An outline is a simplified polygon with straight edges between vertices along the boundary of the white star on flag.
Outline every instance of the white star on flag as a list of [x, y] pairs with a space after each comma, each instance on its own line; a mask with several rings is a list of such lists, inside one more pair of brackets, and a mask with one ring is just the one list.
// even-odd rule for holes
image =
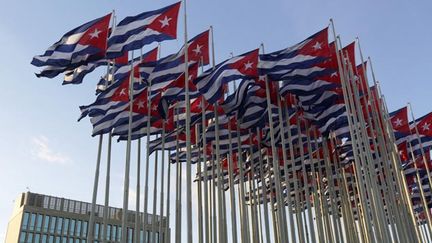
[[244, 66], [245, 70], [252, 69], [252, 67], [253, 63], [249, 61], [246, 63], [244, 63]]
[[163, 28], [170, 25], [169, 22], [172, 18], [168, 18], [166, 15], [165, 18], [163, 20], [159, 20], [159, 21], [161, 24], [161, 28]]
[[431, 125], [429, 123], [425, 123], [422, 127], [423, 131], [427, 131], [430, 130], [429, 126]]
[[259, 81], [265, 81], [265, 75], [260, 75], [259, 77]]
[[398, 118], [394, 121], [394, 122], [395, 127], [399, 127], [402, 126], [402, 120]]
[[154, 105], [150, 108], [154, 111], [157, 111], [157, 105]]
[[321, 44], [320, 42], [316, 42], [314, 46], [313, 45], [314, 50], [322, 49]]
[[126, 95], [126, 88], [122, 88], [119, 94], [120, 96], [125, 95]]
[[93, 29], [95, 30], [89, 34], [92, 40], [94, 38], [99, 38], [99, 34], [103, 31], [101, 31], [96, 28], [97, 29]]
[[195, 49], [193, 49], [193, 52], [195, 52], [195, 54], [197, 57], [200, 53], [201, 55], [201, 48], [204, 46], [200, 46], [198, 43]]
[[331, 77], [337, 77], [338, 76], [337, 72], [333, 72], [332, 74], [331, 72]]
[[137, 104], [138, 109], [140, 109], [144, 108], [144, 103], [141, 99]]

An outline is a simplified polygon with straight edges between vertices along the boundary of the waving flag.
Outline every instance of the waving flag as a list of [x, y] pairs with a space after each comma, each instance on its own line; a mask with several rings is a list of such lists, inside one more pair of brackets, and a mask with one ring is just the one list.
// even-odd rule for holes
[[[151, 83], [151, 92], [157, 92], [166, 87], [176, 80], [179, 76], [183, 74], [185, 70], [185, 60], [184, 56], [185, 50], [185, 46], [183, 46], [180, 51], [175, 54], [170, 55], [159, 60], [158, 62], [144, 65], [142, 65], [140, 71], [142, 77], [148, 77], [149, 83]], [[207, 30], [188, 41], [188, 55], [189, 67], [195, 63], [200, 63], [203, 65], [209, 64], [209, 31]]]
[[291, 47], [271, 53], [260, 55], [260, 63], [259, 68], [260, 74], [268, 76], [270, 80], [277, 81], [295, 79], [299, 77], [310, 77], [318, 74], [323, 75], [321, 74], [327, 70], [317, 65], [328, 59], [330, 52], [328, 41], [328, 29], [326, 28], [313, 35], [307, 39]]
[[219, 64], [214, 68], [210, 69], [205, 72], [199, 77], [193, 81], [195, 85], [199, 91], [206, 99], [210, 103], [214, 103], [222, 96], [223, 92], [223, 86], [229, 82], [234, 80], [258, 77], [258, 54], [259, 50], [257, 49], [241, 55], [227, 60]]
[[71, 70], [82, 65], [104, 58], [106, 50], [108, 33], [109, 31], [109, 24], [111, 17], [111, 13], [105, 16], [89, 22], [74, 29], [65, 34], [60, 40], [50, 47], [48, 49], [43, 55], [35, 56], [32, 61], [31, 64], [38, 67], [47, 66], [40, 74], [37, 74], [38, 77], [47, 77], [52, 78], [67, 70]]
[[177, 35], [177, 24], [180, 2], [174, 4], [161, 9], [142, 13], [138, 15], [127, 17], [119, 23], [111, 35], [108, 41], [107, 57], [112, 58], [120, 56], [126, 51], [138, 49], [153, 42], [162, 42], [160, 41], [175, 39]]

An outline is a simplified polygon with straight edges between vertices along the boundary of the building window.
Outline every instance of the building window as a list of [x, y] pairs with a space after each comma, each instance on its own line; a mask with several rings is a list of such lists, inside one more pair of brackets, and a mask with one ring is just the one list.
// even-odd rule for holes
[[107, 225], [106, 230], [106, 240], [110, 240], [111, 238], [111, 225]]
[[78, 220], [76, 225], [76, 229], [75, 236], [80, 237], [81, 235], [81, 222], [82, 224], [81, 220]]
[[75, 243], [80, 243], [80, 239], [76, 238], [75, 241]]
[[63, 236], [62, 237], [62, 243], [67, 243], [67, 237]]
[[82, 224], [82, 235], [83, 237], [87, 237], [87, 230], [88, 222], [86, 221], [85, 220]]
[[50, 216], [46, 215], [45, 214], [44, 221], [43, 231], [45, 234], [48, 230]]
[[63, 221], [63, 218], [59, 217], [57, 221], [57, 228], [56, 232], [57, 234], [61, 234]]
[[63, 235], [67, 235], [69, 224], [69, 219], [67, 218], [64, 219], [63, 233], [62, 233]]
[[69, 200], [64, 200], [63, 205], [63, 211], [67, 212], [69, 203]]
[[36, 235], [35, 233], [34, 240], [35, 243], [39, 243], [40, 239], [40, 235], [38, 232]]
[[29, 219], [29, 213], [25, 212], [27, 213], [24, 213], [23, 222], [22, 221], [22, 226], [21, 228], [23, 229], [27, 229], [27, 227]]
[[52, 217], [51, 218], [50, 228], [49, 232], [52, 234], [54, 234], [55, 231], [56, 221], [57, 218], [54, 216]]
[[128, 229], [127, 233], [128, 231], [127, 239], [128, 243], [132, 243], [133, 241], [133, 229], [131, 228], [126, 228]]
[[69, 238], [69, 243], [74, 243], [74, 239], [73, 238]]
[[36, 230], [37, 231], [41, 231], [43, 218], [43, 215], [39, 214], [37, 217]]
[[144, 243], [144, 234], [143, 230], [140, 230], [140, 243]]
[[27, 232], [21, 231], [19, 242], [20, 243], [25, 243], [26, 233]]
[[56, 198], [52, 197], [50, 197], [50, 202], [49, 209], [55, 209], [55, 204]]
[[32, 243], [33, 239], [33, 233], [28, 233], [27, 236], [27, 243]]
[[100, 224], [98, 223], [95, 224], [94, 233], [94, 238], [97, 239], [99, 238], [99, 230], [100, 226], [99, 228]]
[[56, 236], [56, 238], [55, 243], [61, 243], [61, 241], [59, 240], [61, 240], [60, 237], [61, 236]]
[[49, 243], [54, 243], [54, 236], [50, 235], [49, 238]]
[[115, 241], [116, 239], [117, 232], [117, 228], [114, 224], [112, 227], [112, 240]]
[[34, 213], [31, 214], [30, 223], [29, 230], [33, 231], [35, 227], [36, 216], [38, 216]]
[[45, 233], [42, 237], [42, 243], [46, 243], [47, 241], [47, 236]]
[[120, 241], [122, 236], [122, 227], [120, 226], [118, 226], [117, 235], [117, 241]]
[[72, 236], [73, 236], [75, 231], [75, 222], [77, 222], [73, 219], [72, 218], [70, 222], [69, 235]]
[[69, 208], [68, 212], [74, 212], [74, 201], [70, 201], [69, 204]]

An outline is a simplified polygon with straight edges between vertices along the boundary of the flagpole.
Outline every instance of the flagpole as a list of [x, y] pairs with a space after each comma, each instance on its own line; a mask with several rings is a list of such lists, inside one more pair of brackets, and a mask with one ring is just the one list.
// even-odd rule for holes
[[186, 129], [186, 197], [187, 219], [187, 242], [193, 243], [192, 230], [193, 232], [192, 223], [192, 202], [191, 169], [191, 146], [190, 115], [190, 105], [189, 88], [189, 84], [188, 79], [189, 81], [188, 68], [189, 64], [188, 55], [188, 48], [187, 25], [187, 9], [186, 0], [182, 0], [184, 8], [184, 43], [185, 41], [184, 47], [185, 77], [185, 91], [186, 113], [186, 125], [185, 123]]
[[[285, 123], [288, 119], [288, 141], [292, 140], [291, 136], [291, 132], [289, 122], [289, 118], [290, 119], [286, 102], [281, 102], [281, 98], [279, 94], [277, 94], [278, 112], [279, 120], [279, 124], [281, 136], [282, 153], [283, 159], [283, 163], [286, 187], [287, 187], [287, 198], [289, 218], [291, 237], [291, 242], [296, 243], [295, 232], [293, 228], [294, 222], [291, 202], [291, 188], [288, 171], [288, 160], [286, 152], [287, 152], [285, 136]], [[285, 121], [283, 115], [282, 114], [282, 105], [285, 109], [286, 113]], [[292, 159], [294, 158], [294, 155], [290, 155]], [[285, 215], [287, 210], [284, 209]], [[294, 165], [293, 159], [292, 164]], [[285, 229], [288, 230], [288, 228]]]
[[126, 159], [125, 168], [123, 196], [123, 200], [122, 223], [122, 238], [121, 243], [126, 243], [128, 234], [127, 229], [128, 210], [129, 194], [130, 167], [131, 140], [132, 111], [133, 107], [133, 99], [134, 101], [133, 94], [134, 75], [133, 60], [133, 56], [134, 52], [131, 50], [131, 68], [129, 82], [129, 106], [128, 129], [128, 134], [126, 150]]
[[161, 160], [161, 178], [160, 185], [161, 183], [160, 202], [160, 213], [159, 218], [160, 216], [159, 225], [159, 238], [158, 242], [164, 242], [162, 239], [167, 236], [166, 235], [162, 236], [163, 228], [163, 224], [164, 204], [164, 181], [165, 161], [165, 135], [166, 123], [162, 121], [162, 141]]
[[[87, 240], [88, 242], [92, 242], [94, 238], [94, 233], [95, 211], [96, 207], [97, 195], [99, 179], [100, 168], [101, 154], [103, 138], [103, 134], [100, 134], [99, 137], [97, 157], [96, 167], [95, 172], [95, 176], [93, 188], [92, 203], [89, 221]], [[106, 212], [108, 208], [109, 188], [109, 181], [110, 155], [111, 151], [110, 148], [111, 142], [109, 140], [108, 156], [107, 161], [107, 169], [105, 197], [105, 201], [103, 217], [104, 217], [103, 224], [104, 222], [105, 227], [103, 227], [105, 232], [106, 222], [106, 217], [107, 213]], [[111, 27], [114, 28], [115, 26], [115, 10], [112, 10], [112, 16]], [[107, 76], [109, 73], [109, 63], [107, 63]], [[111, 140], [111, 134], [109, 138]]]
[[88, 242], [92, 242], [94, 237], [94, 228], [95, 214], [97, 195], [99, 179], [100, 166], [102, 147], [103, 138], [103, 134], [102, 133], [100, 136], [99, 134], [99, 139], [97, 157], [95, 173], [95, 176], [93, 188], [93, 192], [90, 217], [89, 222], [89, 231], [87, 237]]
[[202, 162], [204, 163], [204, 207], [205, 215], [204, 213], [205, 225], [205, 242], [208, 243], [210, 242], [210, 230], [209, 226], [210, 222], [209, 211], [209, 203], [208, 182], [208, 172], [207, 159], [207, 155], [206, 128], [206, 122], [207, 122], [205, 114], [205, 101], [204, 96], [201, 96], [201, 100], [202, 122], [202, 126], [203, 148], [203, 152], [202, 156], [203, 156]]
[[170, 160], [170, 158], [168, 158], [168, 170], [167, 175], [168, 173], [167, 182], [167, 194], [166, 205], [167, 203], [166, 212], [166, 222], [164, 230], [164, 243], [168, 243], [171, 241], [170, 236], [170, 232], [169, 228], [170, 222], [170, 199], [171, 175], [171, 170], [172, 164]]
[[[180, 153], [179, 145], [178, 140], [179, 142], [179, 131], [177, 128], [176, 133], [176, 166], [177, 164], [176, 173], [176, 222], [175, 242], [180, 243], [181, 241], [181, 230], [182, 228], [181, 219], [182, 203], [181, 205], [182, 192], [181, 188], [182, 182], [182, 164], [179, 160], [179, 151]], [[175, 111], [176, 120], [178, 123], [179, 119], [179, 114], [178, 107], [177, 107], [173, 110]]]
[[[141, 138], [138, 139], [137, 150], [137, 169], [136, 190], [136, 203], [135, 220], [134, 241], [134, 243], [140, 243], [140, 223], [141, 219], [140, 210], [140, 196], [141, 168]], [[140, 50], [140, 64], [142, 61], [142, 47]], [[139, 83], [141, 84], [142, 80], [141, 79], [141, 74], [140, 77]]]
[[[264, 176], [263, 161], [261, 145], [261, 130], [257, 127], [256, 129], [259, 154], [260, 171], [260, 175], [262, 187], [263, 190], [265, 190], [265, 181]], [[263, 195], [263, 204], [264, 218], [266, 237], [266, 242], [271, 242], [270, 239], [270, 227], [269, 222], [268, 207], [267, 194]]]
[[228, 167], [229, 173], [230, 197], [231, 212], [232, 232], [232, 241], [233, 243], [237, 243], [237, 223], [236, 216], [237, 218], [236, 211], [236, 201], [235, 197], [234, 180], [233, 172], [234, 170], [233, 164], [232, 141], [231, 127], [231, 123], [228, 119], [228, 126], [229, 146], [229, 154], [228, 163], [229, 169]]
[[[152, 227], [151, 225], [152, 231], [151, 230], [152, 233], [151, 242], [156, 242], [156, 238], [157, 218], [157, 191], [158, 185], [157, 181], [158, 175], [158, 151], [155, 151], [154, 162], [154, 173], [153, 192], [153, 204], [152, 223]], [[156, 135], [156, 139], [158, 139], [158, 135]]]
[[[197, 167], [197, 172], [200, 176], [200, 180], [197, 181], [198, 201], [198, 242], [201, 243], [203, 242], [203, 237], [204, 239], [203, 232], [203, 217], [202, 196], [202, 174], [201, 163], [198, 158]], [[199, 129], [198, 124], [195, 124], [195, 132], [196, 136], [195, 137], [196, 145], [198, 149], [199, 152], [201, 150], [198, 148], [200, 139], [200, 133]], [[201, 121], [204, 122], [204, 121], [205, 120]]]
[[[285, 231], [286, 227], [285, 228], [286, 222], [283, 221], [283, 217], [282, 212], [283, 212], [282, 203], [283, 202], [281, 198], [282, 193], [280, 181], [280, 174], [279, 165], [277, 164], [278, 156], [275, 141], [274, 133], [273, 120], [271, 108], [270, 92], [269, 87], [267, 76], [265, 78], [265, 85], [267, 105], [267, 113], [269, 120], [271, 139], [271, 143], [273, 159], [273, 165], [274, 175], [276, 186], [276, 199], [278, 208], [279, 228], [279, 241], [282, 242], [286, 241], [288, 237]], [[261, 44], [263, 50], [265, 45]]]

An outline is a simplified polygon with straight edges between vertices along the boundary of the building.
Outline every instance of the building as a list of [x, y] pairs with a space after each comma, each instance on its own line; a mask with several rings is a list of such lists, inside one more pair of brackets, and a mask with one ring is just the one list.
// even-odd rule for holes
[[[21, 194], [15, 202], [15, 206], [13, 214], [9, 222], [6, 237], [6, 243], [86, 243], [87, 239], [88, 222], [90, 217], [91, 203], [44, 195], [28, 192]], [[103, 212], [104, 206], [100, 205], [96, 205], [96, 213], [94, 231], [94, 243], [100, 243], [105, 242], [109, 243], [116, 242], [120, 242], [123, 231], [121, 226], [122, 212], [121, 208], [108, 207], [108, 219], [106, 235], [106, 241], [103, 240]], [[159, 234], [159, 227], [160, 217], [156, 217], [156, 222], [152, 226], [153, 216], [148, 214], [148, 222], [145, 235], [141, 226], [140, 235], [141, 243], [146, 243], [154, 231], [157, 239], [153, 242], [169, 242], [170, 236], [170, 230], [166, 226], [166, 217], [162, 218], [163, 234]], [[128, 214], [127, 242], [133, 243], [134, 234], [135, 212], [130, 210]], [[141, 212], [141, 220], [145, 214]], [[167, 236], [166, 241], [164, 241], [165, 235]]]

